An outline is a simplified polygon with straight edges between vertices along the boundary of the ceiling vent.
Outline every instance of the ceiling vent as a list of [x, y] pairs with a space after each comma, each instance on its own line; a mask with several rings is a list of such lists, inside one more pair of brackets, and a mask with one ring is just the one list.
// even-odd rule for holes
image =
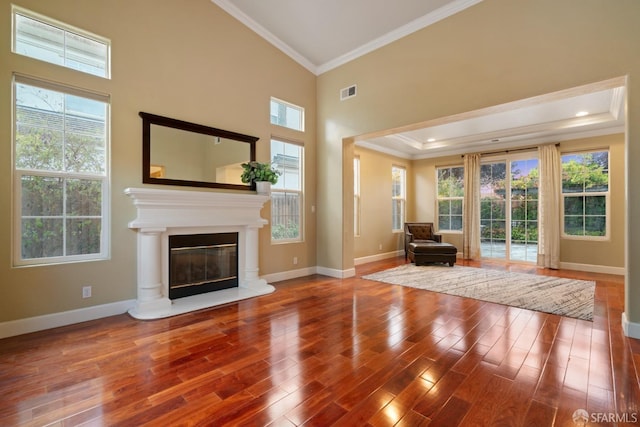
[[356, 96], [357, 91], [357, 87], [356, 85], [352, 85], [352, 86], [347, 87], [340, 90], [340, 100], [342, 101]]

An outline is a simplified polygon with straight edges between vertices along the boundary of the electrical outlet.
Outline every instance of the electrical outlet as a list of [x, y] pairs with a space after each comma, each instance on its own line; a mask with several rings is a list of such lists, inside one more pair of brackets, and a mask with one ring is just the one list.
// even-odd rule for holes
[[293, 264], [296, 265], [298, 264], [298, 259], [297, 257], [293, 257]]
[[83, 287], [82, 288], [82, 298], [90, 298], [92, 295], [92, 287], [90, 286], [85, 286]]
[[381, 242], [379, 245], [379, 250], [383, 250], [381, 249], [383, 248]]

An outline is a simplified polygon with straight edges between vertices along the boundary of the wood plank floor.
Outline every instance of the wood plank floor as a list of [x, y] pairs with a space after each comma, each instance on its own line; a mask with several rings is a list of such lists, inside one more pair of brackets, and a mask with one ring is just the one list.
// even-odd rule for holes
[[640, 416], [639, 402], [640, 341], [625, 338], [620, 328], [623, 305], [623, 277], [566, 271], [545, 271], [526, 265], [483, 262], [465, 265], [596, 280], [594, 322], [583, 321], [361, 279], [358, 276], [406, 262], [401, 258], [358, 266], [356, 278], [340, 280], [317, 275], [278, 283], [273, 294], [194, 313], [153, 321], [139, 321], [125, 315], [0, 340], [0, 426], [88, 425], [123, 426], [233, 425], [250, 426], [361, 426], [575, 426], [572, 416], [577, 409], [586, 409], [590, 425], [633, 425]]

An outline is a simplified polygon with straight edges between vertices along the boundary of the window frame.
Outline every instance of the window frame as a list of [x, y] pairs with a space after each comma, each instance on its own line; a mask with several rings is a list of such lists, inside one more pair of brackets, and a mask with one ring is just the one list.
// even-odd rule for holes
[[354, 203], [353, 207], [354, 213], [354, 237], [359, 237], [361, 234], [361, 192], [360, 169], [361, 165], [360, 161], [360, 157], [356, 155], [353, 160], [354, 170]]
[[[406, 179], [407, 175], [406, 171], [406, 167], [398, 165], [392, 165], [391, 170], [391, 195], [392, 207], [391, 211], [392, 233], [404, 233], [404, 224], [406, 220], [406, 190], [407, 184]], [[399, 202], [400, 210], [400, 221], [399, 228], [394, 228], [395, 224], [395, 219], [393, 207], [396, 202]], [[400, 171], [400, 194], [396, 196], [394, 188], [395, 182], [394, 173], [396, 170]]]
[[[109, 258], [110, 254], [110, 126], [111, 115], [109, 96], [57, 83], [53, 83], [30, 77], [14, 74], [12, 80], [12, 111], [13, 115], [12, 124], [12, 166], [14, 195], [13, 204], [14, 220], [12, 221], [13, 249], [12, 259], [14, 267], [31, 266], [37, 266], [88, 261], [104, 260]], [[20, 84], [51, 91], [105, 103], [104, 165], [104, 174], [85, 172], [75, 172], [60, 170], [48, 170], [20, 168], [16, 165], [18, 161], [16, 148], [17, 140], [17, 86]], [[101, 191], [100, 216], [90, 215], [101, 218], [100, 249], [98, 253], [75, 255], [64, 255], [34, 258], [22, 258], [22, 249], [23, 234], [22, 227], [22, 180], [23, 176], [37, 176], [66, 179], [88, 179], [101, 181]], [[65, 214], [67, 209], [63, 207], [63, 214], [59, 216], [64, 221], [70, 218], [87, 217], [87, 215], [74, 216]], [[65, 246], [66, 233], [63, 233], [63, 250]], [[63, 196], [63, 204], [66, 205], [66, 196]]]
[[[299, 243], [304, 241], [304, 228], [305, 220], [304, 216], [305, 208], [304, 187], [305, 183], [304, 162], [305, 164], [304, 154], [304, 144], [283, 138], [272, 136], [270, 140], [270, 156], [272, 160], [271, 164], [277, 167], [277, 162], [274, 161], [273, 145], [273, 141], [294, 146], [299, 149], [299, 190], [287, 188], [272, 188], [271, 193], [271, 202], [270, 207], [271, 211], [270, 232], [270, 240], [272, 244], [278, 244]], [[298, 195], [299, 203], [299, 212], [298, 225], [299, 223], [298, 237], [294, 238], [274, 238], [273, 231], [274, 219], [274, 201], [273, 196], [277, 193], [281, 193], [285, 195], [290, 194], [294, 194]], [[278, 178], [281, 179], [282, 175]]]
[[[301, 132], [305, 132], [305, 108], [297, 105], [283, 100], [272, 96], [270, 99], [270, 113], [269, 115], [271, 124], [277, 126], [292, 130]], [[298, 111], [300, 115], [300, 127], [293, 127], [275, 122], [271, 119], [274, 117], [271, 113], [271, 103], [275, 103], [288, 109], [292, 109]]]
[[[16, 54], [20, 55], [53, 65], [65, 68], [93, 76], [106, 79], [111, 79], [111, 42], [109, 39], [65, 23], [49, 17], [12, 4], [11, 17], [12, 21], [11, 42], [11, 51]], [[23, 53], [18, 51], [18, 29], [17, 16], [18, 16], [50, 26], [62, 31], [64, 34], [64, 41], [62, 49], [62, 63], [47, 60], [39, 56], [35, 56]], [[67, 54], [68, 48], [67, 37], [71, 34], [98, 44], [104, 45], [105, 49], [104, 62], [104, 75], [95, 73], [76, 67], [69, 66], [67, 62], [71, 57]], [[51, 49], [46, 51], [55, 54]]]
[[[561, 186], [560, 190], [561, 194], [561, 235], [562, 239], [572, 240], [595, 241], [609, 241], [611, 238], [611, 196], [610, 161], [611, 157], [610, 149], [594, 149], [565, 152], [561, 153], [561, 176], [563, 176], [563, 168], [564, 164], [563, 157], [569, 155], [581, 155], [607, 152], [607, 191], [590, 192], [586, 191], [576, 192], [565, 192], [563, 179], [561, 177]], [[605, 197], [605, 234], [601, 236], [581, 235], [567, 234], [565, 227], [565, 200], [572, 197]], [[584, 219], [589, 216], [583, 211], [583, 232], [584, 230]], [[579, 216], [577, 215], [569, 215], [572, 216]]]
[[[464, 195], [465, 191], [464, 184], [464, 165], [457, 165], [455, 166], [444, 166], [436, 167], [436, 219], [437, 229], [438, 233], [451, 234], [462, 234], [464, 225]], [[451, 196], [441, 197], [439, 193], [439, 170], [449, 169], [451, 174], [451, 169], [462, 169], [463, 177], [463, 184], [462, 186], [463, 196]], [[440, 201], [452, 201], [454, 200], [461, 200], [462, 212], [460, 216], [461, 220], [461, 226], [459, 230], [455, 229], [444, 229], [440, 228]], [[451, 224], [452, 215], [450, 210], [448, 216]]]

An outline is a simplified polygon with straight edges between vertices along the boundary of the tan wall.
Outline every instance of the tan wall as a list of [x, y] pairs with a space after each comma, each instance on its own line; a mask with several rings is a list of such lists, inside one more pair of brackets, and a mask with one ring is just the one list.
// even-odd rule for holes
[[609, 214], [610, 236], [606, 241], [562, 238], [560, 248], [561, 262], [566, 263], [609, 266], [614, 267], [624, 267], [625, 235], [625, 181], [624, 134], [613, 135], [561, 142], [560, 149], [562, 153], [582, 150], [595, 149], [604, 149], [609, 148], [609, 168], [610, 210]]
[[405, 167], [407, 174], [407, 194], [406, 215], [407, 221], [414, 217], [414, 209], [413, 184], [413, 174], [412, 162], [409, 160], [387, 155], [359, 147], [355, 147], [355, 155], [360, 156], [361, 180], [361, 234], [354, 239], [354, 257], [359, 258], [402, 250], [404, 246], [403, 233], [393, 232], [391, 218], [392, 207], [391, 202], [391, 167], [396, 166]]
[[[127, 228], [127, 223], [135, 217], [135, 208], [123, 192], [126, 187], [141, 187], [141, 120], [137, 112], [143, 111], [251, 135], [258, 136], [257, 157], [264, 162], [269, 158], [269, 141], [272, 134], [304, 142], [306, 151], [306, 223], [304, 244], [270, 245], [268, 226], [260, 231], [260, 275], [293, 269], [292, 258], [298, 256], [297, 269], [316, 265], [315, 226], [311, 205], [315, 204], [316, 77], [220, 9], [208, 0], [123, 1], [19, 0], [18, 5], [110, 39], [112, 43], [112, 80], [106, 80], [11, 53], [11, 1], [2, 0], [0, 8], [0, 117], [0, 196], [0, 279], [0, 322], [136, 298], [136, 234]], [[11, 79], [14, 72], [101, 92], [111, 96], [111, 259], [102, 261], [22, 268], [12, 268], [10, 239], [12, 225], [11, 202]], [[274, 96], [306, 108], [306, 133], [284, 130], [269, 124], [269, 96]], [[84, 284], [93, 286], [93, 298], [81, 299], [81, 288]], [[263, 217], [269, 219], [269, 205], [263, 211]]]
[[[584, 264], [591, 266], [624, 267], [624, 256], [625, 240], [624, 229], [625, 217], [624, 204], [625, 190], [624, 175], [625, 171], [624, 156], [624, 134], [611, 135], [579, 139], [560, 142], [561, 153], [585, 150], [610, 149], [610, 215], [609, 219], [610, 229], [610, 237], [606, 240], [592, 240], [561, 238], [561, 255], [560, 259], [561, 263]], [[437, 223], [435, 195], [436, 181], [436, 168], [448, 166], [463, 166], [461, 156], [450, 156], [441, 158], [418, 160], [414, 162], [415, 197], [417, 206], [416, 217], [418, 221], [427, 221]], [[462, 234], [452, 232], [443, 232], [443, 240], [453, 244], [462, 252]], [[498, 154], [491, 159], [501, 159]], [[430, 197], [422, 197], [427, 193]]]
[[[341, 163], [343, 139], [506, 103], [621, 76], [628, 76], [626, 156], [627, 243], [625, 257], [632, 260], [640, 251], [640, 195], [629, 187], [640, 180], [640, 169], [627, 166], [640, 163], [640, 62], [637, 18], [640, 14], [640, 1], [620, 0], [614, 3], [592, 0], [485, 0], [455, 15], [324, 74], [318, 77], [318, 144], [319, 162], [318, 205], [329, 205], [333, 191], [342, 185], [342, 176], [328, 173], [329, 166]], [[318, 231], [322, 238], [318, 245], [318, 264], [346, 271], [353, 266], [353, 254], [341, 252], [341, 236], [330, 226], [343, 215], [337, 206], [318, 214]], [[626, 312], [632, 322], [640, 322], [640, 264], [627, 262]], [[342, 102], [338, 98], [339, 89], [352, 84], [358, 84], [358, 96]], [[342, 191], [346, 192], [351, 184], [346, 182]]]

